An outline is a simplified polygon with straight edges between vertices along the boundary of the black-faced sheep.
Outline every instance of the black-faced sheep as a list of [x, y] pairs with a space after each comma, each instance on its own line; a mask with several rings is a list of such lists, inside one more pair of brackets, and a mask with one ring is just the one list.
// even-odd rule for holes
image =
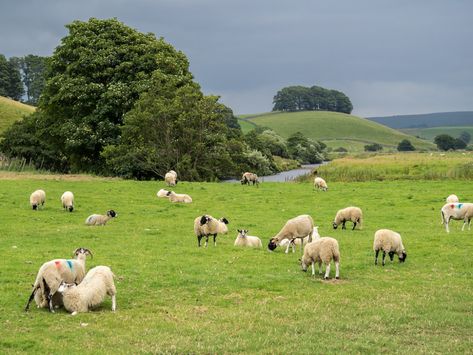
[[234, 246], [251, 247], [261, 248], [262, 244], [261, 239], [256, 236], [251, 236], [247, 235], [248, 231], [248, 230], [243, 229], [243, 230], [238, 229], [238, 234], [235, 240], [234, 245]]
[[[309, 243], [309, 238], [308, 236], [302, 239], [298, 238], [291, 241], [287, 239], [282, 240], [279, 244], [280, 247], [287, 247], [289, 244], [292, 249], [293, 254], [295, 252], [295, 248], [297, 245], [301, 245], [301, 242], [305, 244]], [[320, 239], [320, 235], [318, 232], [318, 225], [313, 228], [312, 236], [312, 240], [315, 240]]]
[[104, 226], [108, 221], [109, 220], [117, 216], [117, 213], [113, 210], [109, 210], [106, 215], [93, 214], [88, 217], [85, 222], [86, 225], [98, 225], [96, 226], [102, 225]]
[[[268, 245], [268, 249], [271, 251], [275, 249], [281, 242], [282, 240], [287, 239], [291, 242], [298, 238], [302, 239], [309, 236], [309, 241], [313, 240], [312, 239], [312, 235], [314, 224], [312, 217], [308, 215], [301, 215], [287, 221], [286, 223], [276, 236], [270, 239]], [[285, 253], [287, 254], [289, 249], [289, 245], [288, 243]], [[301, 246], [301, 253], [303, 246], [303, 240]]]
[[329, 237], [324, 237], [307, 244], [304, 249], [304, 253], [301, 262], [302, 271], [307, 271], [308, 266], [312, 265], [312, 276], [315, 276], [315, 263], [319, 263], [319, 273], [322, 274], [322, 263], [326, 265], [325, 279], [329, 279], [330, 269], [330, 263], [333, 259], [336, 269], [336, 279], [339, 279], [339, 271], [340, 255], [338, 243], [336, 239]]
[[44, 206], [46, 195], [44, 190], [39, 189], [39, 190], [34, 191], [30, 196], [30, 204], [33, 210], [37, 210], [41, 204], [41, 206]]
[[362, 229], [362, 223], [363, 219], [362, 214], [362, 210], [357, 207], [348, 207], [338, 211], [333, 222], [333, 229], [337, 229], [338, 225], [342, 224], [342, 229], [346, 229], [345, 225], [346, 221], [350, 221], [354, 224], [352, 230], [354, 230], [357, 224], [359, 224], [359, 229]]
[[228, 232], [228, 228], [222, 225], [226, 225], [230, 222], [224, 217], [218, 220], [209, 215], [198, 216], [194, 221], [194, 232], [197, 237], [198, 241], [198, 246], [201, 247], [201, 239], [206, 236], [205, 247], [209, 246], [208, 245], [208, 240], [210, 235], [213, 235], [214, 242], [214, 246], [216, 246], [216, 239], [217, 235]]
[[377, 261], [379, 252], [381, 249], [383, 252], [382, 261], [382, 265], [385, 266], [385, 258], [387, 252], [392, 263], [394, 254], [398, 254], [399, 262], [403, 262], [406, 260], [407, 256], [400, 234], [388, 229], [381, 229], [375, 232], [373, 247], [375, 254], [375, 265], [377, 265]]
[[68, 191], [65, 191], [61, 197], [61, 199], [62, 207], [70, 212], [72, 212], [74, 208], [74, 196], [72, 192]]
[[471, 220], [473, 217], [473, 203], [447, 203], [442, 207], [441, 212], [442, 220], [445, 225], [447, 233], [449, 233], [449, 223], [450, 219], [457, 220], [463, 220], [464, 222], [462, 228], [462, 232], [466, 224], [468, 224], [468, 230], [470, 230]]
[[189, 195], [185, 194], [178, 194], [173, 191], [168, 191], [167, 195], [169, 199], [170, 202], [175, 203], [192, 203], [192, 199]]
[[242, 185], [246, 184], [250, 185], [251, 182], [254, 186], [256, 184], [258, 188], [259, 183], [258, 176], [255, 174], [250, 172], [246, 172], [242, 175], [242, 179], [240, 181]]

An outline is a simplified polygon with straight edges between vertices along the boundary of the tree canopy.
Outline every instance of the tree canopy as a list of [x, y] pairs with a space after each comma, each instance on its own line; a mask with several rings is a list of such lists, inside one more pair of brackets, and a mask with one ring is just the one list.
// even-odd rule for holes
[[24, 90], [21, 79], [18, 63], [13, 57], [8, 60], [4, 55], [0, 54], [0, 95], [3, 96], [9, 97], [15, 100], [20, 100], [24, 92]]

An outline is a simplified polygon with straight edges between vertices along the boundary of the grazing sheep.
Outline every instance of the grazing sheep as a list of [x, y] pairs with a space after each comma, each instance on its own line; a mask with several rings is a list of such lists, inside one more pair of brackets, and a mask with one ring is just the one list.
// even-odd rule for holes
[[65, 259], [55, 259], [47, 262], [42, 265], [39, 270], [37, 276], [33, 285], [33, 289], [24, 311], [28, 311], [29, 305], [34, 297], [37, 307], [39, 308], [49, 307], [50, 312], [54, 312], [54, 303], [58, 304], [60, 302], [56, 297], [53, 301], [53, 297], [56, 293], [62, 280], [63, 280], [69, 283], [80, 283], [85, 275], [85, 263], [87, 254], [92, 256], [91, 250], [85, 248], [79, 248], [74, 251], [75, 259], [71, 260]]
[[119, 215], [113, 210], [109, 210], [106, 215], [93, 214], [88, 217], [85, 222], [86, 225], [104, 225], [108, 222], [107, 221]]
[[314, 182], [314, 189], [325, 191], [329, 189], [328, 188], [327, 184], [323, 178], [319, 177], [315, 177]]
[[[302, 239], [295, 239], [291, 241], [287, 239], [282, 240], [279, 244], [280, 247], [286, 247], [290, 245], [294, 254], [296, 245], [300, 245], [302, 240], [305, 244], [309, 243], [309, 237], [306, 237]], [[318, 225], [313, 228], [312, 236], [312, 240], [315, 240], [320, 239], [320, 235], [318, 232]]]
[[345, 224], [347, 220], [353, 222], [353, 226], [352, 230], [354, 230], [358, 222], [359, 224], [359, 229], [362, 229], [362, 222], [363, 218], [361, 209], [357, 207], [348, 207], [338, 211], [333, 222], [333, 229], [337, 229], [338, 225], [342, 224], [342, 229], [346, 229]]
[[449, 195], [446, 199], [446, 202], [449, 203], [457, 203], [459, 202], [459, 198], [454, 194]]
[[214, 246], [216, 246], [216, 240], [217, 234], [221, 233], [225, 233], [225, 229], [222, 226], [222, 224], [229, 224], [228, 220], [223, 216], [219, 221], [213, 217], [209, 215], [198, 216], [194, 221], [194, 232], [197, 237], [198, 241], [198, 246], [201, 247], [201, 239], [206, 236], [205, 247], [209, 246], [208, 245], [208, 240], [210, 235], [213, 235], [214, 242]]
[[259, 183], [258, 176], [255, 174], [250, 172], [246, 172], [242, 175], [242, 179], [240, 181], [242, 185], [246, 184], [250, 185], [251, 182], [254, 186], [256, 184], [258, 188]]
[[339, 279], [339, 269], [340, 255], [338, 243], [336, 239], [329, 237], [324, 237], [307, 244], [304, 249], [304, 253], [301, 262], [302, 271], [306, 272], [309, 264], [312, 266], [312, 276], [315, 276], [315, 263], [319, 263], [319, 274], [322, 274], [322, 263], [325, 263], [326, 269], [324, 279], [328, 279], [330, 272], [330, 263], [333, 259], [336, 269], [336, 279]]
[[171, 170], [165, 174], [165, 181], [168, 186], [174, 186], [176, 185], [178, 181], [177, 178], [177, 174], [175, 171]]
[[34, 191], [30, 196], [30, 203], [31, 205], [33, 210], [35, 210], [39, 209], [39, 205], [44, 206], [46, 195], [44, 190], [39, 189], [39, 190]]
[[72, 212], [74, 208], [74, 196], [72, 192], [68, 191], [65, 191], [61, 197], [61, 199], [62, 205], [64, 209], [69, 210], [69, 212]]
[[261, 248], [262, 244], [261, 239], [255, 236], [251, 236], [247, 235], [248, 231], [244, 229], [242, 230], [237, 229], [238, 233], [238, 234], [235, 240], [234, 245], [235, 246], [252, 247]]
[[102, 303], [106, 295], [110, 295], [112, 299], [112, 311], [116, 311], [116, 288], [114, 282], [114, 278], [115, 276], [109, 267], [105, 266], [96, 266], [90, 270], [80, 284], [78, 285], [62, 282], [58, 290], [63, 296], [63, 301], [65, 309], [75, 315], [79, 312], [88, 312], [88, 310], [97, 306]]
[[468, 230], [470, 230], [471, 220], [473, 217], [473, 203], [447, 203], [442, 207], [441, 212], [442, 220], [445, 225], [447, 233], [449, 233], [449, 223], [450, 219], [457, 220], [463, 220], [464, 222], [462, 228], [462, 232], [466, 224], [468, 223]]
[[168, 198], [168, 195], [169, 191], [164, 189], [160, 189], [157, 194], [157, 197], [160, 198]]
[[225, 217], [223, 217], [218, 220], [219, 224], [218, 229], [217, 227], [218, 234], [228, 234], [228, 226], [227, 226], [229, 222], [228, 221]]
[[[270, 239], [268, 246], [269, 251], [274, 250], [279, 244], [282, 240], [287, 239], [291, 242], [295, 239], [299, 238], [302, 239], [309, 236], [309, 241], [312, 241], [312, 236], [314, 225], [312, 217], [308, 215], [301, 215], [291, 219], [286, 222], [286, 223], [280, 231], [276, 236]], [[289, 249], [289, 245], [288, 243], [285, 253], [287, 254]], [[301, 252], [302, 254], [303, 243], [303, 239], [301, 242]]]
[[399, 262], [404, 262], [407, 257], [402, 241], [400, 234], [388, 229], [381, 229], [375, 232], [373, 247], [375, 254], [375, 265], [377, 265], [377, 261], [379, 252], [381, 249], [383, 252], [382, 261], [382, 265], [385, 266], [385, 258], [387, 252], [392, 263], [394, 254], [398, 254]]
[[177, 194], [173, 191], [169, 191], [167, 194], [168, 197], [170, 202], [174, 203], [178, 202], [187, 203], [192, 203], [192, 199], [189, 195], [185, 194]]

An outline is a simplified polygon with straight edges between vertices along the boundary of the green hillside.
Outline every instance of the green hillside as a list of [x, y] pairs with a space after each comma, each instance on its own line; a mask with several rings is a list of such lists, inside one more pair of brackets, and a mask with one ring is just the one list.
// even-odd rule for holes
[[0, 133], [4, 131], [16, 121], [20, 119], [24, 116], [29, 114], [35, 111], [34, 107], [0, 96]]
[[414, 128], [440, 127], [451, 126], [473, 126], [473, 111], [459, 111], [457, 112], [441, 112], [425, 114], [400, 115], [396, 116], [374, 117], [369, 117], [368, 119], [395, 129]]
[[331, 148], [344, 147], [351, 151], [356, 151], [363, 150], [364, 144], [374, 143], [378, 143], [382, 145], [387, 149], [395, 149], [400, 141], [404, 139], [409, 139], [417, 149], [431, 149], [435, 147], [432, 143], [410, 136], [404, 133], [365, 119], [351, 115], [341, 113], [322, 111], [305, 111], [303, 112], [281, 113], [268, 113], [246, 118], [249, 121], [259, 125], [269, 127], [285, 138], [298, 131], [302, 132], [306, 136], [313, 139], [324, 141]]
[[451, 126], [449, 127], [442, 127], [420, 128], [402, 129], [403, 132], [414, 136], [418, 136], [424, 139], [433, 141], [436, 136], [442, 134], [447, 134], [455, 138], [459, 137], [461, 133], [465, 131], [469, 133], [473, 138], [473, 126]]

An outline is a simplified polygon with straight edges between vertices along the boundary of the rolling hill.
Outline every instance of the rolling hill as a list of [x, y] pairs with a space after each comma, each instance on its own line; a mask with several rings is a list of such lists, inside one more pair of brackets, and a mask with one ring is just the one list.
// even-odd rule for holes
[[358, 117], [341, 113], [322, 111], [302, 111], [304, 112], [280, 113], [269, 113], [251, 116], [244, 116], [242, 120], [261, 126], [269, 127], [285, 138], [298, 131], [302, 132], [306, 136], [310, 138], [322, 141], [332, 148], [343, 147], [351, 151], [358, 151], [363, 150], [364, 145], [372, 143], [378, 143], [382, 145], [387, 149], [395, 149], [400, 141], [408, 138], [417, 149], [434, 149], [435, 147], [432, 143], [408, 135], [404, 133], [363, 118]]
[[4, 131], [16, 121], [21, 119], [24, 116], [30, 114], [35, 111], [35, 107], [24, 104], [17, 101], [12, 100], [8, 98], [0, 96], [0, 133]]
[[473, 126], [451, 126], [447, 127], [439, 127], [423, 128], [419, 128], [401, 129], [402, 132], [428, 140], [433, 141], [436, 136], [442, 134], [447, 134], [455, 138], [459, 137], [461, 133], [465, 131], [469, 133], [473, 138]]
[[473, 111], [460, 111], [458, 112], [445, 112], [425, 114], [401, 115], [397, 116], [375, 117], [366, 118], [372, 121], [397, 129], [439, 127], [456, 126], [473, 126]]

